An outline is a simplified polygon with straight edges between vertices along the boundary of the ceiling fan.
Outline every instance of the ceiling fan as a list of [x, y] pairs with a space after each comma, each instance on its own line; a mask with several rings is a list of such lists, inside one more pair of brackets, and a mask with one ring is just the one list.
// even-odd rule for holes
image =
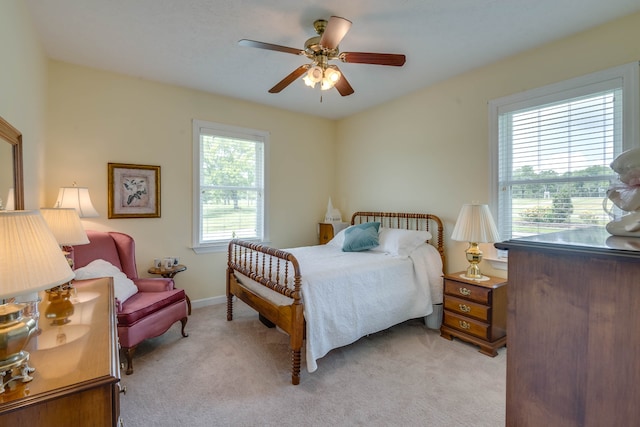
[[300, 77], [305, 74], [304, 81], [309, 87], [315, 87], [316, 82], [320, 84], [321, 89], [325, 90], [335, 87], [342, 96], [347, 96], [353, 94], [354, 90], [336, 65], [332, 65], [328, 61], [339, 60], [343, 62], [393, 66], [403, 66], [406, 59], [405, 55], [401, 54], [355, 52], [340, 52], [338, 46], [351, 27], [352, 22], [344, 18], [332, 15], [328, 21], [321, 19], [314, 21], [314, 29], [318, 35], [305, 41], [304, 50], [268, 43], [244, 39], [239, 41], [239, 45], [305, 56], [313, 62], [302, 65], [288, 75], [269, 90], [270, 93], [278, 93]]

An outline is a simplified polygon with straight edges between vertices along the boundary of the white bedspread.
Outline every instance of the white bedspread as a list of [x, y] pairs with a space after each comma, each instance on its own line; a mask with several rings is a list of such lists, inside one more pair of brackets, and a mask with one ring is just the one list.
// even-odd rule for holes
[[366, 335], [380, 331], [407, 320], [425, 316], [432, 312], [432, 303], [442, 303], [442, 265], [440, 256], [432, 245], [423, 245], [412, 253], [409, 258], [394, 257], [387, 254], [370, 251], [348, 253], [329, 245], [296, 248], [287, 250], [295, 255], [299, 262], [302, 276], [302, 294], [306, 324], [306, 353], [307, 371], [314, 372], [317, 368], [317, 361], [331, 350], [354, 342]]

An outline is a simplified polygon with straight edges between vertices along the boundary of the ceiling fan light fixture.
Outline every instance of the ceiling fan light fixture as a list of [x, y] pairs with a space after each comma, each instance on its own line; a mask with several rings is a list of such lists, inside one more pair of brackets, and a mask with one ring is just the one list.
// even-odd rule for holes
[[323, 78], [323, 70], [320, 66], [316, 65], [314, 66], [309, 68], [307, 75], [308, 79], [315, 84], [316, 83], [321, 82]]
[[341, 74], [339, 70], [337, 70], [335, 66], [329, 66], [325, 71], [321, 86], [321, 90], [327, 90], [333, 88], [340, 79], [341, 78]]
[[305, 85], [310, 87], [313, 88], [315, 87], [316, 82], [312, 81], [310, 77], [307, 75], [305, 75], [303, 79]]
[[328, 80], [334, 84], [338, 82], [341, 78], [341, 74], [339, 70], [334, 66], [329, 66], [325, 71], [324, 79]]

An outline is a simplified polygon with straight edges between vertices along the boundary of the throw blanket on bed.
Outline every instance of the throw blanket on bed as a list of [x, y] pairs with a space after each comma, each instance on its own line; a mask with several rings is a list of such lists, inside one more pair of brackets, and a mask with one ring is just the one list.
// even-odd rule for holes
[[317, 368], [317, 361], [331, 350], [354, 342], [366, 335], [380, 331], [407, 320], [428, 315], [432, 312], [432, 303], [442, 303], [442, 263], [438, 252], [430, 245], [424, 245], [413, 251], [409, 257], [396, 257], [383, 253], [371, 251], [347, 253], [334, 246], [325, 245], [288, 249], [299, 261], [302, 274], [302, 294], [306, 324], [306, 358], [308, 372], [314, 372]]

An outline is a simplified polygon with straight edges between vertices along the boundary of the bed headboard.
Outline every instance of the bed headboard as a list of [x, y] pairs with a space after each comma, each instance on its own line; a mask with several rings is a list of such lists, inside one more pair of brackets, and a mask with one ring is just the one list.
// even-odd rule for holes
[[432, 214], [418, 213], [375, 212], [370, 212], [358, 211], [353, 214], [351, 220], [351, 225], [377, 221], [380, 222], [382, 227], [407, 229], [408, 230], [429, 231], [433, 237], [427, 242], [435, 247], [438, 251], [442, 260], [443, 269], [445, 269], [444, 237], [443, 222], [438, 216]]

